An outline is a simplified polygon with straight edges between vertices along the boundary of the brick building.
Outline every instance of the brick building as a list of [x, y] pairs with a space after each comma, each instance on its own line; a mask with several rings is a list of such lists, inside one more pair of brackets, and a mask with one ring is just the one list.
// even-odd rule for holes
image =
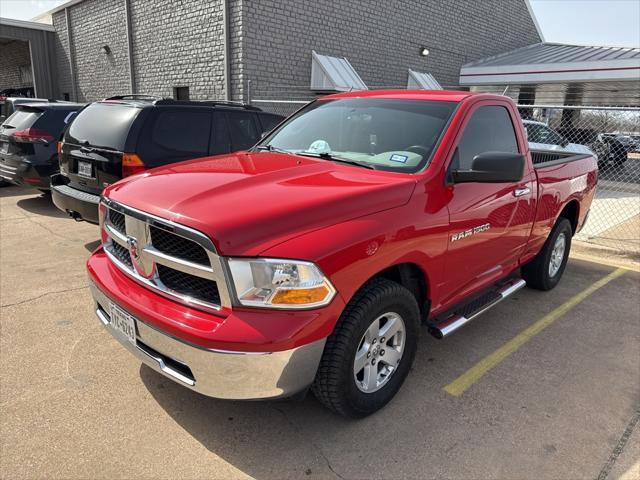
[[443, 86], [457, 85], [461, 66], [471, 61], [539, 42], [541, 38], [526, 0], [425, 0], [372, 2], [368, 0], [352, 0], [348, 2], [320, 0], [72, 0], [49, 12], [56, 33], [54, 61], [57, 67], [56, 96], [85, 101], [131, 92], [171, 96], [188, 96], [193, 99], [222, 98], [246, 101], [251, 92], [273, 90], [273, 95], [295, 89], [312, 94], [310, 86], [312, 51], [328, 56], [345, 58], [369, 88], [388, 86], [406, 87], [409, 69], [432, 74]]

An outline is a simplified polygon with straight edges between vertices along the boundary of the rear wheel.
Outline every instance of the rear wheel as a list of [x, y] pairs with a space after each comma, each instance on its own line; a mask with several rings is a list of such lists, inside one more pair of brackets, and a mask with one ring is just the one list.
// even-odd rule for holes
[[543, 248], [533, 260], [522, 268], [522, 276], [527, 283], [527, 286], [541, 290], [549, 290], [555, 287], [559, 282], [565, 269], [571, 245], [571, 241], [573, 232], [570, 221], [565, 218], [560, 218], [552, 230]]
[[334, 331], [328, 338], [312, 390], [318, 400], [336, 413], [355, 418], [367, 416], [386, 405], [400, 388], [409, 371], [415, 355], [419, 325], [419, 309], [414, 296], [403, 286], [386, 279], [375, 279], [364, 286], [347, 305]]

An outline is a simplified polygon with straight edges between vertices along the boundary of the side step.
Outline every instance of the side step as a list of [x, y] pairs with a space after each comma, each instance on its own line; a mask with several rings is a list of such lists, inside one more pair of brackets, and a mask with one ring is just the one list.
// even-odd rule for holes
[[526, 282], [522, 279], [512, 279], [495, 290], [491, 291], [466, 305], [443, 320], [430, 326], [429, 331], [434, 337], [441, 339], [451, 334], [506, 298], [526, 286]]

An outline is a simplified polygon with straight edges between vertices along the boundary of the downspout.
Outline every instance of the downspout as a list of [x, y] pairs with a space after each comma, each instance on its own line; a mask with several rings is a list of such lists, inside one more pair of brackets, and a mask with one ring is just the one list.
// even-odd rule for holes
[[132, 25], [131, 16], [131, 0], [125, 0], [126, 29], [128, 56], [129, 77], [130, 83], [130, 93], [135, 95], [136, 91], [136, 82], [134, 66], [133, 51]]
[[65, 10], [65, 18], [67, 30], [67, 40], [69, 48], [69, 62], [71, 79], [72, 87], [72, 93], [74, 101], [78, 101], [76, 78], [75, 57], [74, 50], [72, 42], [72, 29], [70, 19], [70, 12], [68, 6]]
[[231, 89], [230, 66], [230, 44], [229, 11], [229, 0], [222, 0], [223, 32], [224, 67], [224, 81], [225, 101], [231, 101]]

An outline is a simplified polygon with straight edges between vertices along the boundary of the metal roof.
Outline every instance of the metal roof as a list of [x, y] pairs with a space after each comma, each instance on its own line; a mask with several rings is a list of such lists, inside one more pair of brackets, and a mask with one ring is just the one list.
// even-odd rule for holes
[[339, 91], [366, 90], [369, 89], [346, 58], [340, 58], [317, 54], [314, 50], [312, 53], [311, 90], [320, 91]]
[[[0, 17], [0, 25], [12, 27], [24, 28], [31, 29], [54, 32], [55, 30], [53, 26], [49, 24], [19, 20]], [[1, 31], [0, 36], [2, 36]]]
[[460, 72], [460, 85], [471, 85], [507, 84], [584, 82], [640, 80], [640, 48], [609, 47], [599, 46], [583, 46], [553, 43], [538, 43], [472, 62], [463, 65]]
[[427, 73], [419, 72], [409, 69], [408, 72], [408, 76], [407, 89], [415, 89], [438, 90], [442, 90], [442, 87], [436, 79], [431, 74]]

